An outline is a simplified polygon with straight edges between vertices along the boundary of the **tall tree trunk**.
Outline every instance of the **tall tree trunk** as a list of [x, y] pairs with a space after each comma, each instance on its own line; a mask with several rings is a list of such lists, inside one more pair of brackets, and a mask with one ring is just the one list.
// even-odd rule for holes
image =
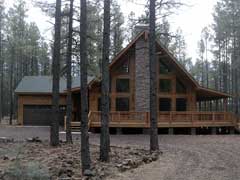
[[3, 82], [4, 76], [4, 72], [3, 68], [4, 62], [1, 56], [0, 69], [0, 77], [1, 75], [0, 84], [0, 124], [1, 122], [2, 117], [3, 119], [4, 112], [4, 108], [3, 97], [4, 99], [3, 93], [4, 89], [3, 91], [4, 86], [3, 88], [4, 84]]
[[156, 74], [156, 43], [155, 26], [156, 20], [155, 9], [155, 5], [156, 1], [154, 0], [150, 0], [150, 24], [149, 43], [149, 51], [150, 71], [150, 149], [151, 151], [155, 151], [159, 150], [158, 137], [157, 115], [157, 90], [156, 83], [157, 85]]
[[88, 74], [87, 69], [88, 65], [87, 52], [87, 12], [86, 0], [81, 0], [81, 5], [80, 26], [80, 62], [81, 68], [80, 66], [81, 80], [81, 152], [82, 172], [83, 172], [91, 167], [91, 163], [89, 145], [88, 123], [88, 89], [87, 78]]
[[67, 67], [67, 101], [66, 124], [66, 139], [67, 143], [72, 143], [71, 123], [72, 115], [72, 95], [71, 91], [72, 83], [72, 73], [71, 69], [72, 55], [72, 43], [73, 21], [73, 1], [75, 0], [70, 0], [70, 4], [69, 19], [68, 36], [67, 54], [67, 63], [66, 61]]
[[53, 76], [52, 97], [52, 121], [51, 125], [50, 142], [52, 146], [56, 146], [59, 145], [59, 82], [60, 76], [59, 78], [60, 66], [60, 61], [59, 63], [60, 58], [61, 38], [61, 0], [56, 0], [56, 4], [55, 21], [55, 27], [53, 56], [53, 63], [52, 70]]
[[0, 14], [0, 79], [1, 77], [0, 82], [0, 123], [1, 125], [1, 121], [3, 116], [3, 77], [4, 73], [3, 72], [3, 68], [4, 62], [2, 54], [2, 14]]
[[13, 98], [13, 74], [14, 63], [15, 53], [14, 47], [11, 46], [10, 49], [11, 47], [11, 55], [10, 70], [10, 88], [9, 86], [10, 90], [9, 92], [10, 94], [9, 93], [10, 99], [10, 113], [9, 124], [12, 125], [13, 113], [14, 106], [13, 101], [14, 101]]
[[109, 127], [109, 58], [110, 38], [110, 0], [104, 0], [104, 21], [103, 42], [102, 63], [102, 81], [101, 94], [102, 92], [101, 99], [101, 106], [102, 110], [101, 117], [101, 128], [100, 147], [100, 160], [103, 161], [108, 161], [109, 159], [110, 144]]

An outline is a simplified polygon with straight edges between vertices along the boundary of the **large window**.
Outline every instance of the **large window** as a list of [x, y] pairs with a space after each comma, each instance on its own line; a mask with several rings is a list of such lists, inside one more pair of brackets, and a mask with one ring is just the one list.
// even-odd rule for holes
[[116, 82], [116, 91], [119, 92], [129, 92], [129, 79], [117, 79]]
[[160, 79], [159, 82], [159, 88], [160, 92], [171, 92], [171, 88], [172, 90], [171, 85], [171, 80], [169, 79]]
[[176, 101], [176, 111], [186, 111], [187, 109], [187, 99], [185, 98], [177, 98]]
[[129, 111], [129, 98], [116, 98], [116, 111]]
[[170, 72], [170, 68], [163, 62], [160, 60], [159, 61], [159, 73], [162, 74], [168, 74]]
[[160, 98], [159, 101], [159, 111], [171, 111], [171, 99], [169, 98]]
[[184, 93], [185, 95], [186, 91], [186, 88], [184, 84], [178, 79], [176, 79], [176, 92], [179, 93]]

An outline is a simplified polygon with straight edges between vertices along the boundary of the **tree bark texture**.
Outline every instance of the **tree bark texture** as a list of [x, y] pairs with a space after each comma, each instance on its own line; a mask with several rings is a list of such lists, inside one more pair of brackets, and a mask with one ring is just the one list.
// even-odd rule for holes
[[87, 69], [88, 65], [87, 52], [87, 12], [86, 0], [81, 0], [81, 11], [80, 20], [81, 18], [80, 25], [80, 66], [81, 76], [81, 154], [82, 170], [83, 172], [91, 167], [91, 163], [89, 145], [88, 123], [88, 92], [87, 75], [88, 77]]
[[52, 119], [50, 137], [50, 144], [53, 146], [58, 146], [59, 144], [59, 84], [60, 76], [59, 78], [60, 66], [60, 59], [61, 39], [61, 0], [56, 0], [56, 4], [55, 21], [55, 31], [54, 38], [53, 61], [52, 72], [53, 76], [52, 93], [53, 93], [52, 98]]
[[73, 21], [73, 1], [75, 0], [70, 0], [70, 9], [69, 13], [68, 36], [67, 55], [67, 59], [66, 57], [67, 63], [66, 61], [67, 67], [67, 104], [66, 121], [66, 139], [67, 143], [72, 143], [71, 123], [72, 115], [72, 95], [71, 91], [72, 85], [72, 73], [71, 69], [72, 55], [72, 43]]
[[101, 127], [100, 148], [100, 160], [103, 161], [109, 161], [110, 142], [109, 129], [109, 78], [109, 58], [110, 38], [110, 0], [104, 0], [104, 23], [103, 38], [103, 42], [102, 63], [102, 79], [101, 94], [102, 92], [101, 99], [101, 106], [102, 110], [101, 117]]
[[150, 149], [151, 151], [155, 151], [159, 150], [158, 139], [158, 135], [157, 116], [157, 92], [156, 67], [156, 44], [155, 25], [156, 18], [155, 11], [155, 0], [150, 0], [150, 23], [149, 42], [149, 51], [150, 71]]

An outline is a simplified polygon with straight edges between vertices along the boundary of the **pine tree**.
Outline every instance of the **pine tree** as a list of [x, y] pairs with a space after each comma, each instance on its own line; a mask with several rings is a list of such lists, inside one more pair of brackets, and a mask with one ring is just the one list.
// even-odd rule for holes
[[103, 39], [103, 43], [102, 64], [102, 74], [101, 93], [102, 93], [101, 98], [101, 106], [102, 110], [101, 115], [101, 128], [100, 147], [100, 160], [103, 161], [108, 161], [109, 159], [110, 142], [109, 129], [109, 78], [109, 59], [110, 39], [110, 0], [104, 0], [104, 24]]
[[120, 50], [122, 50], [122, 46], [124, 41], [124, 28], [123, 30], [124, 18], [123, 14], [121, 11], [119, 4], [118, 5], [116, 1], [113, 1], [111, 4], [111, 28], [112, 26], [110, 33], [111, 41], [110, 45], [111, 44], [110, 48], [111, 54], [110, 52], [111, 57], [115, 57]]
[[86, 0], [81, 0], [81, 11], [80, 20], [81, 18], [80, 25], [80, 54], [81, 62], [80, 60], [81, 76], [81, 100], [80, 98], [81, 104], [81, 153], [82, 171], [84, 174], [85, 170], [90, 169], [91, 165], [90, 153], [89, 144], [88, 123], [88, 86], [87, 81], [88, 75], [87, 71], [88, 67], [87, 50], [87, 21], [87, 5]]
[[72, 70], [71, 72], [72, 64], [72, 35], [73, 29], [72, 31], [73, 21], [73, 1], [75, 0], [70, 0], [69, 20], [69, 22], [68, 27], [69, 25], [68, 32], [68, 37], [67, 54], [66, 62], [67, 68], [67, 101], [66, 124], [66, 140], [68, 143], [72, 143], [71, 123], [72, 115], [72, 97], [71, 93], [72, 81]]
[[4, 20], [4, 6], [3, 2], [0, 2], [0, 124], [3, 117], [3, 112], [4, 108], [3, 110], [4, 103], [3, 105], [3, 100], [4, 94], [3, 96], [4, 89], [3, 85], [4, 86], [3, 82], [4, 78], [4, 70], [3, 65], [4, 67], [3, 51], [3, 47], [2, 43], [3, 39], [3, 33], [2, 35], [3, 30]]
[[[3, 1], [1, 1], [0, 8], [0, 75], [0, 114], [11, 117], [11, 120], [16, 118], [17, 102], [17, 97], [14, 93], [15, 88], [24, 76], [33, 75], [43, 75], [50, 74], [50, 66], [49, 49], [47, 44], [42, 37], [38, 28], [36, 24], [32, 22], [27, 22], [27, 13], [26, 2], [23, 0], [16, 0], [15, 4], [11, 7], [5, 12]], [[7, 96], [3, 96], [5, 95], [1, 92], [9, 92]]]
[[59, 78], [60, 72], [60, 66], [59, 62], [60, 58], [61, 40], [61, 0], [56, 0], [55, 22], [55, 32], [54, 37], [53, 62], [52, 71], [53, 75], [52, 94], [52, 119], [50, 137], [50, 144], [53, 146], [58, 146], [59, 144], [59, 84], [60, 76]]
[[156, 41], [155, 28], [156, 14], [155, 16], [156, 1], [154, 0], [150, 0], [150, 9], [149, 7], [150, 13], [150, 17], [149, 21], [150, 21], [149, 41], [149, 52], [150, 72], [150, 149], [151, 151], [155, 151], [159, 150], [158, 139], [158, 130], [157, 107], [157, 90], [156, 83], [157, 85], [156, 74]]

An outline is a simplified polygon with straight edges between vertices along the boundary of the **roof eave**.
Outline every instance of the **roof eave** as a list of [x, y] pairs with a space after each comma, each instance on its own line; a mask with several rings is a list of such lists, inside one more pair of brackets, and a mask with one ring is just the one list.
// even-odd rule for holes
[[212, 95], [212, 97], [217, 97], [220, 99], [221, 98], [228, 98], [232, 97], [232, 95], [227, 93], [222, 92], [207, 88], [200, 86], [197, 88], [197, 93], [199, 91], [203, 91], [211, 94], [214, 94], [214, 96]]

